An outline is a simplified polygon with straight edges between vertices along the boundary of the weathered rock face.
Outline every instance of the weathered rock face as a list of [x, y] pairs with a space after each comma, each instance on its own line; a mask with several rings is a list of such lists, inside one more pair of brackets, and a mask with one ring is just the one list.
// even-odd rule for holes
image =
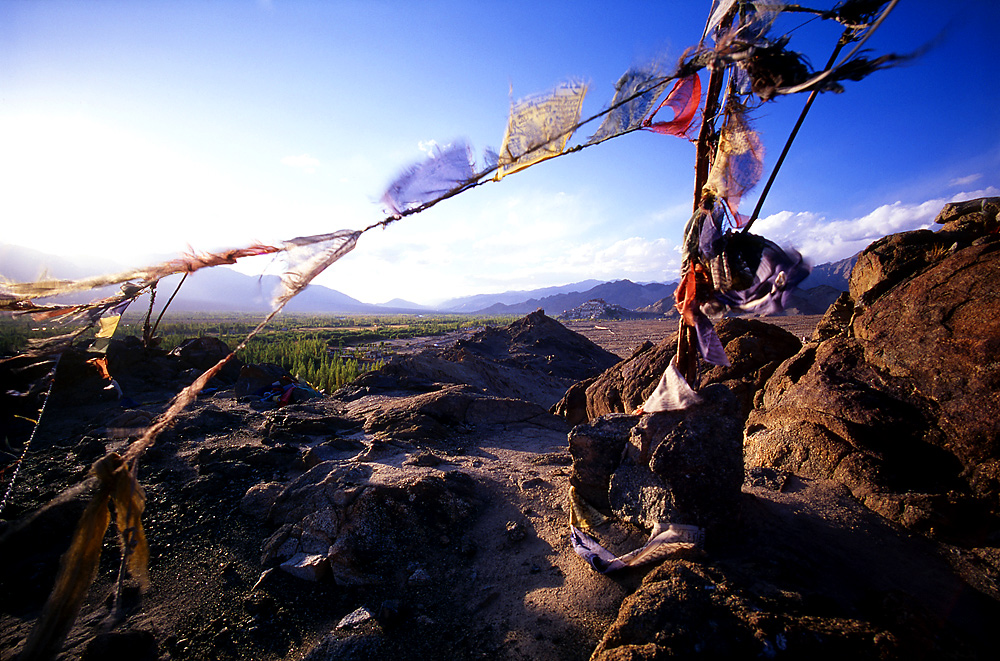
[[855, 320], [853, 332], [864, 348], [865, 359], [875, 368], [912, 385], [921, 397], [937, 405], [938, 426], [948, 438], [948, 447], [970, 468], [997, 456], [1000, 449], [1000, 312], [1000, 235], [995, 240], [955, 251], [949, 258], [939, 261], [878, 299]]
[[613, 414], [574, 428], [568, 437], [574, 465], [571, 483], [580, 495], [597, 508], [612, 511], [618, 518], [648, 530], [659, 524], [672, 523], [698, 526], [707, 530], [709, 535], [724, 528], [737, 517], [740, 490], [744, 477], [741, 445], [742, 421], [736, 409], [734, 397], [725, 386], [717, 384], [703, 390], [703, 403], [685, 410], [637, 416]]
[[[744, 419], [752, 408], [756, 397], [768, 378], [781, 362], [798, 351], [801, 343], [795, 336], [781, 328], [757, 320], [738, 318], [725, 318], [718, 323], [716, 329], [732, 366], [704, 368], [701, 374], [701, 388], [718, 382], [725, 385], [736, 395], [738, 407]], [[574, 386], [554, 408], [554, 412], [565, 416], [572, 424], [614, 413], [629, 413], [635, 411], [650, 395], [676, 352], [676, 334], [658, 345], [644, 344], [628, 359], [608, 369], [585, 387], [585, 397], [580, 395], [581, 386]]]
[[658, 523], [666, 522], [697, 526], [706, 530], [710, 538], [727, 527], [738, 515], [740, 491], [744, 478], [742, 451], [742, 421], [736, 409], [734, 397], [724, 385], [716, 384], [702, 390], [703, 403], [687, 410], [645, 415], [631, 432], [624, 459], [610, 478], [609, 501], [616, 517], [645, 529], [651, 529]]
[[814, 340], [780, 367], [768, 383], [758, 409], [751, 414], [746, 430], [745, 451], [748, 466], [767, 466], [807, 476], [839, 480], [873, 510], [916, 530], [954, 534], [971, 520], [979, 519], [978, 536], [1000, 533], [994, 514], [1000, 510], [1000, 365], [997, 361], [1000, 337], [1000, 237], [995, 232], [998, 200], [994, 198], [945, 207], [939, 219], [946, 226], [937, 233], [922, 231], [899, 234], [875, 242], [860, 257], [851, 278], [851, 299], [841, 300], [828, 314], [829, 323], [821, 323]]
[[[391, 485], [371, 483], [372, 469], [364, 464], [328, 461], [314, 467], [288, 485], [270, 507], [269, 520], [280, 527], [265, 543], [261, 560], [264, 565], [278, 564], [285, 572], [309, 580], [320, 580], [331, 574], [334, 581], [342, 585], [360, 585], [379, 582], [404, 584], [408, 576], [407, 564], [399, 559], [423, 560], [436, 549], [453, 546], [450, 539], [461, 539], [464, 524], [474, 515], [476, 486], [471, 477], [458, 471], [407, 479]], [[249, 492], [243, 503], [258, 496]]]
[[628, 441], [631, 431], [639, 421], [640, 415], [611, 414], [600, 418], [589, 424], [578, 425], [571, 430], [568, 436], [569, 447], [573, 460], [573, 471], [570, 482], [577, 490], [580, 496], [599, 509], [610, 510], [608, 495], [611, 476], [621, 462], [624, 449]]
[[727, 386], [735, 396], [741, 414], [744, 420], [756, 402], [758, 395], [773, 372], [785, 359], [795, 354], [801, 346], [799, 339], [784, 329], [755, 319], [727, 318], [719, 322], [716, 328], [731, 363], [729, 367], [713, 366], [701, 375], [701, 388], [717, 383]]

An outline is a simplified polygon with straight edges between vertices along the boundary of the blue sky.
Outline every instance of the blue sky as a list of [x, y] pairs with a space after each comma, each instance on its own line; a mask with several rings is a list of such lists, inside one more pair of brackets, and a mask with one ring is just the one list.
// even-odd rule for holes
[[[366, 226], [385, 217], [378, 199], [400, 170], [423, 158], [430, 146], [466, 137], [478, 151], [501, 144], [511, 100], [547, 90], [572, 77], [589, 81], [585, 117], [609, 103], [615, 82], [628, 67], [659, 59], [672, 64], [701, 34], [710, 2], [337, 2], [5, 2], [0, 6], [0, 241], [62, 255], [101, 255], [121, 265], [136, 265], [193, 248], [207, 250]], [[886, 233], [926, 226], [947, 200], [1000, 193], [1000, 91], [994, 80], [998, 56], [992, 31], [1000, 21], [1000, 4], [991, 0], [948, 2], [903, 0], [867, 45], [877, 53], [912, 51], [932, 41], [935, 46], [909, 66], [887, 70], [817, 99], [753, 231], [800, 250], [815, 263], [841, 259]], [[355, 251], [330, 268], [317, 282], [373, 304], [397, 297], [428, 304], [459, 295], [558, 285], [590, 278], [668, 281], [677, 278], [681, 232], [692, 205], [694, 146], [682, 140], [641, 131], [529, 168], [362, 237]], [[771, 167], [805, 99], [803, 94], [766, 104], [755, 115]], [[791, 42], [818, 67], [825, 62], [839, 31], [813, 23], [794, 29]], [[253, 259], [240, 268], [253, 274], [275, 266]], [[759, 189], [744, 198], [742, 210], [749, 214]], [[790, 30], [806, 21], [798, 17], [779, 26]]]

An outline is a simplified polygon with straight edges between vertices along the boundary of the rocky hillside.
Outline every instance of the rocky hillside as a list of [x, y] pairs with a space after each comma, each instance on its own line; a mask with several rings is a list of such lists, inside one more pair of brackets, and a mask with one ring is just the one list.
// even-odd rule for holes
[[[143, 521], [150, 548], [150, 586], [143, 592], [130, 579], [115, 591], [121, 556], [110, 532], [89, 595], [66, 640], [61, 659], [553, 659], [762, 658], [993, 659], [1000, 613], [1000, 382], [996, 301], [1000, 275], [997, 199], [945, 207], [941, 230], [889, 236], [865, 250], [853, 272], [850, 286], [807, 342], [760, 320], [728, 319], [717, 328], [733, 365], [703, 370], [697, 407], [665, 413], [635, 414], [673, 355], [674, 339], [644, 345], [623, 361], [538, 311], [503, 329], [487, 329], [455, 344], [401, 357], [333, 394], [281, 406], [257, 387], [276, 375], [263, 365], [226, 372], [140, 460], [137, 476], [147, 496]], [[109, 367], [134, 405], [124, 409], [81, 354], [64, 354], [53, 393], [5, 509], [0, 555], [0, 657], [15, 659], [40, 613], [73, 530], [96, 486], [88, 467], [108, 452], [122, 450], [222, 348], [202, 343], [170, 356], [128, 341], [112, 344]], [[666, 545], [652, 564], [601, 574], [571, 549], [570, 516], [614, 556], [641, 547], [650, 531], [677, 525], [699, 530], [705, 541]], [[36, 372], [2, 363], [6, 402], [29, 412], [39, 401]], [[21, 417], [7, 438], [19, 453], [31, 428]]]

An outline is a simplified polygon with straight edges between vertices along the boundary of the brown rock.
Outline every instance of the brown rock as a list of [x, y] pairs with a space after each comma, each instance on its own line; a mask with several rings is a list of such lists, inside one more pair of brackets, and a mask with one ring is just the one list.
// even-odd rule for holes
[[880, 296], [907, 278], [922, 270], [938, 256], [944, 254], [953, 243], [948, 236], [926, 230], [917, 230], [887, 236], [874, 242], [860, 255], [849, 280], [849, 291], [853, 300], [862, 306], [870, 305]]
[[[894, 395], [892, 386], [863, 359], [863, 350], [855, 339], [835, 338], [805, 348], [795, 357], [787, 361], [775, 372], [764, 393], [761, 407], [750, 414], [745, 431], [744, 454], [747, 467], [764, 466], [808, 477], [831, 479], [844, 483], [856, 496], [884, 510], [876, 494], [916, 492], [927, 493], [946, 491], [961, 486], [958, 476], [962, 468], [953, 456], [935, 446], [932, 420], [929, 412]], [[900, 519], [904, 513], [900, 511], [890, 518]], [[924, 529], [932, 524], [924, 520]]]
[[849, 334], [851, 330], [851, 324], [854, 314], [854, 303], [849, 293], [843, 291], [836, 300], [827, 310], [823, 317], [817, 325], [812, 337], [812, 341], [822, 341], [840, 335]]
[[706, 530], [709, 537], [725, 531], [737, 517], [744, 474], [742, 447], [742, 420], [735, 406], [735, 398], [724, 385], [715, 384], [702, 390], [703, 403], [684, 410], [645, 415], [630, 433], [624, 459], [610, 477], [609, 501], [616, 516], [647, 530], [659, 523], [696, 525]]
[[255, 485], [248, 490], [240, 503], [240, 511], [257, 520], [266, 520], [269, 512], [276, 499], [285, 488], [283, 484], [276, 482], [268, 482]]
[[630, 431], [639, 421], [640, 415], [613, 414], [601, 417], [590, 423], [576, 426], [568, 434], [569, 449], [573, 459], [573, 470], [570, 482], [577, 490], [580, 496], [596, 507], [606, 511], [610, 510], [608, 495], [611, 476], [621, 462], [622, 454], [629, 437]]
[[[861, 255], [851, 279], [852, 292], [864, 302], [853, 310], [852, 326], [844, 327], [851, 301], [843, 300], [841, 315], [830, 323], [831, 332], [817, 332], [817, 344], [809, 345], [775, 371], [747, 425], [744, 446], [747, 465], [775, 468], [802, 475], [840, 481], [873, 510], [912, 529], [949, 535], [969, 533], [968, 520], [980, 519], [980, 531], [997, 530], [996, 510], [1000, 509], [1000, 486], [996, 466], [1000, 464], [1000, 364], [995, 361], [1000, 345], [1000, 241], [992, 235], [977, 236], [958, 229], [938, 232], [910, 232], [879, 240]], [[981, 201], [941, 212], [949, 225], [991, 206]]]
[[293, 378], [287, 370], [278, 365], [267, 363], [262, 364], [246, 365], [240, 369], [234, 388], [234, 393], [236, 397], [251, 395], [283, 378], [289, 379]]
[[865, 360], [875, 368], [899, 380], [903, 390], [910, 389], [908, 399], [925, 402], [943, 436], [939, 443], [957, 456], [970, 473], [982, 464], [1000, 457], [1000, 335], [1000, 242], [990, 242], [956, 251], [951, 257], [937, 263], [880, 299], [855, 320], [854, 332], [863, 348]]
[[980, 233], [995, 231], [997, 218], [1000, 211], [1000, 197], [992, 197], [949, 203], [944, 206], [935, 219], [934, 223], [944, 225], [944, 230], [961, 229], [971, 229]]
[[[214, 337], [205, 336], [185, 340], [168, 354], [178, 358], [185, 364], [202, 371], [208, 369], [230, 354], [231, 350], [224, 342]], [[241, 368], [241, 362], [235, 357], [228, 361], [216, 377], [230, 383], [234, 382], [238, 378]]]

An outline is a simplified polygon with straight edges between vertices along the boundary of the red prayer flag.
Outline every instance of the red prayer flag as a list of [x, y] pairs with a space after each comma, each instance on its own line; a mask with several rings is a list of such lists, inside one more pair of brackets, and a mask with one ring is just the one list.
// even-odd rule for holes
[[[701, 98], [701, 87], [699, 75], [695, 73], [677, 81], [662, 103], [643, 122], [643, 128], [663, 134], [681, 137], [688, 137], [688, 132], [691, 127], [700, 104]], [[652, 122], [656, 115], [664, 106], [672, 109], [674, 113], [674, 119], [666, 122]]]

